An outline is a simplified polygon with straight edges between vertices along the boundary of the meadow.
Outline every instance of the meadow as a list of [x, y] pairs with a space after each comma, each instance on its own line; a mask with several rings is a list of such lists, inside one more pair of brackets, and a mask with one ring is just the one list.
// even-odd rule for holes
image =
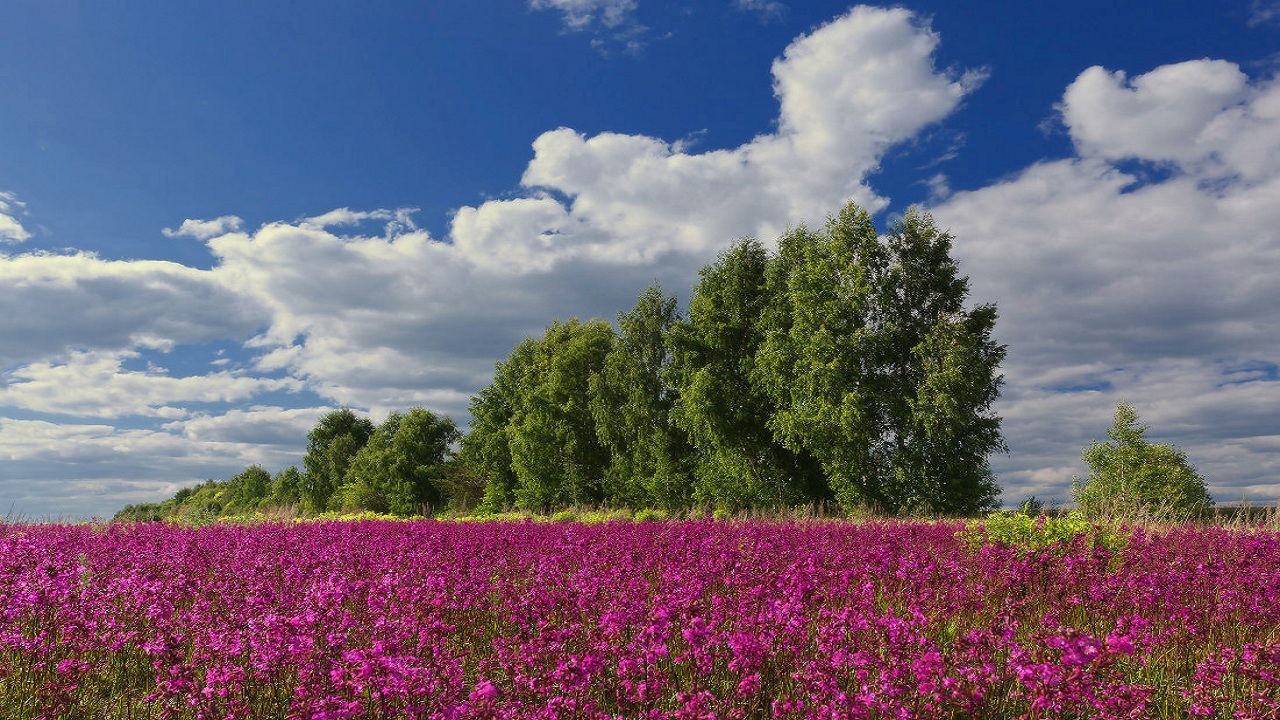
[[473, 718], [1275, 718], [1280, 716], [1280, 533], [1195, 526], [1106, 528], [1042, 520], [984, 524], [943, 521], [796, 522], [724, 521], [562, 523], [369, 520], [187, 527], [158, 523], [0, 525], [0, 716], [7, 718], [430, 718], [434, 720]]

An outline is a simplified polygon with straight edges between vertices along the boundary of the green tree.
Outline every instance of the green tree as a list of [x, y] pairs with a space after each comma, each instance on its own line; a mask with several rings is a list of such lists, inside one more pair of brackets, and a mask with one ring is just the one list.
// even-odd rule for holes
[[1188, 461], [1185, 452], [1167, 443], [1153, 444], [1146, 439], [1147, 425], [1141, 423], [1134, 408], [1123, 401], [1118, 404], [1105, 444], [1095, 441], [1083, 450], [1083, 459], [1090, 471], [1087, 481], [1074, 483], [1073, 498], [1087, 514], [1098, 516], [1118, 515], [1131, 516], [1154, 512], [1172, 512], [1181, 515], [1193, 514], [1214, 504], [1205, 481]]
[[672, 415], [676, 425], [687, 434], [697, 453], [695, 498], [735, 509], [757, 505], [781, 505], [806, 500], [804, 488], [814, 485], [808, 480], [817, 470], [805, 449], [793, 450], [776, 441], [768, 424], [776, 409], [772, 397], [756, 382], [756, 354], [768, 329], [763, 326], [771, 301], [766, 275], [771, 262], [767, 250], [756, 239], [742, 239], [700, 271], [700, 279], [691, 296], [687, 319], [674, 325], [668, 335], [673, 357], [670, 373], [679, 392]]
[[421, 513], [425, 507], [435, 506], [441, 502], [445, 462], [459, 436], [456, 426], [447, 416], [438, 416], [422, 407], [414, 407], [405, 414], [393, 412], [375, 431], [369, 440], [353, 459], [347, 471], [345, 483], [360, 490], [343, 496], [345, 502], [361, 505], [365, 509], [389, 512], [403, 516]]
[[277, 473], [272, 479], [268, 497], [260, 503], [260, 507], [270, 506], [275, 507], [285, 507], [299, 504], [301, 499], [301, 490], [303, 483], [303, 477], [296, 466], [290, 466], [284, 470]]
[[575, 318], [565, 322], [553, 322], [536, 346], [516, 397], [508, 429], [512, 468], [516, 477], [515, 500], [520, 507], [542, 510], [572, 504], [597, 502], [604, 499], [602, 480], [609, 463], [609, 453], [599, 439], [590, 405], [591, 379], [600, 372], [614, 342], [614, 333], [609, 324], [599, 320], [582, 323]]
[[308, 446], [303, 462], [305, 468], [300, 495], [304, 511], [312, 513], [321, 512], [327, 508], [330, 498], [343, 482], [352, 459], [367, 442], [374, 432], [374, 424], [367, 418], [359, 417], [351, 409], [343, 408], [325, 414], [308, 434]]
[[669, 331], [678, 320], [675, 297], [664, 296], [659, 286], [653, 285], [641, 295], [631, 311], [619, 314], [617, 341], [605, 358], [601, 372], [593, 378], [590, 386], [591, 408], [599, 438], [611, 456], [605, 475], [603, 492], [609, 501], [638, 508], [656, 505], [669, 510], [687, 506], [691, 500], [693, 451], [684, 432], [674, 425], [671, 415], [677, 396], [676, 389], [666, 382], [672, 358], [666, 341]]
[[470, 429], [461, 442], [460, 460], [469, 473], [481, 479], [485, 488], [480, 508], [487, 512], [500, 512], [514, 504], [517, 479], [512, 463], [511, 446], [512, 421], [526, 391], [526, 377], [532, 368], [539, 342], [532, 338], [527, 338], [516, 346], [508, 358], [495, 363], [494, 381], [472, 398], [469, 409], [471, 417]]
[[228, 480], [223, 496], [225, 511], [232, 513], [255, 510], [261, 500], [267, 496], [271, 482], [271, 474], [259, 465], [253, 465]]
[[807, 451], [819, 460], [836, 498], [845, 506], [872, 505], [889, 512], [916, 510], [949, 513], [971, 513], [994, 507], [998, 493], [986, 456], [1004, 448], [997, 417], [990, 410], [1003, 379], [997, 372], [1006, 350], [991, 339], [996, 313], [993, 305], [964, 310], [969, 285], [950, 256], [951, 236], [938, 230], [929, 215], [913, 209], [881, 239], [868, 212], [851, 202], [818, 233], [801, 227], [783, 236], [768, 279], [773, 303], [753, 378], [777, 407], [768, 424], [779, 440], [796, 452]]

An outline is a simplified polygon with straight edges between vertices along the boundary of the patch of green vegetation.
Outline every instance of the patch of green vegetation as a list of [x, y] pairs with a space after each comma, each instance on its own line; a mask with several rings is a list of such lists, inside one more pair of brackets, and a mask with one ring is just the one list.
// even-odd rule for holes
[[1128, 544], [1128, 535], [1117, 527], [1107, 524], [1091, 522], [1082, 512], [1073, 511], [1057, 517], [1041, 515], [1034, 516], [1020, 511], [1005, 511], [991, 514], [983, 520], [971, 520], [956, 536], [974, 552], [985, 545], [1008, 546], [1030, 553], [1064, 551], [1080, 538], [1085, 542], [1113, 553], [1119, 553]]

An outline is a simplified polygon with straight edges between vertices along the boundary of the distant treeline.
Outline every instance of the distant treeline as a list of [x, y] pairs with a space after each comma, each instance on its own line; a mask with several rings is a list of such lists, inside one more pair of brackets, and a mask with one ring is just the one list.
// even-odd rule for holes
[[912, 209], [882, 237], [866, 211], [851, 202], [818, 232], [802, 226], [782, 234], [773, 253], [756, 239], [741, 239], [702, 270], [685, 312], [655, 284], [612, 326], [603, 320], [552, 322], [541, 338], [527, 338], [496, 366], [494, 381], [471, 400], [471, 431], [461, 437], [453, 421], [418, 407], [376, 426], [347, 409], [326, 414], [311, 432], [302, 472], [292, 467], [272, 477], [260, 467], [188, 490], [161, 504], [126, 507], [120, 517], [166, 516], [198, 505], [218, 514], [293, 504], [304, 513], [360, 508], [407, 515], [444, 509], [495, 512], [511, 507], [542, 511], [583, 504], [675, 510], [708, 505], [729, 510], [820, 503], [890, 512], [970, 514], [996, 507], [998, 492], [987, 456], [1004, 448], [998, 416], [990, 412], [1003, 378], [997, 372], [1006, 350], [991, 338], [997, 313], [993, 304], [966, 308], [970, 286], [951, 256], [951, 238], [924, 212]]
[[420, 408], [393, 413], [378, 425], [346, 408], [325, 414], [309, 433], [302, 471], [293, 466], [273, 475], [259, 465], [252, 466], [228, 480], [211, 480], [192, 488], [184, 488], [164, 502], [125, 506], [115, 519], [134, 520], [244, 515], [286, 509], [291, 513], [314, 515], [327, 511], [367, 510], [408, 516], [433, 512], [446, 498], [466, 506], [474, 506], [482, 489], [469, 491], [456, 483], [463, 470], [451, 450], [461, 435], [451, 419]]

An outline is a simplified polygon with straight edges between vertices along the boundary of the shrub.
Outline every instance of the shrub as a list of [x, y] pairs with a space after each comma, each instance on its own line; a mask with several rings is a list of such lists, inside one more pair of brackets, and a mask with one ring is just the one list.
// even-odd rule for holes
[[647, 508], [636, 511], [632, 517], [633, 522], [660, 521], [668, 519], [668, 515], [664, 510]]
[[1113, 553], [1121, 551], [1127, 543], [1127, 535], [1111, 526], [1090, 522], [1083, 512], [1074, 511], [1060, 517], [1032, 516], [1020, 511], [994, 513], [983, 520], [970, 521], [957, 537], [974, 551], [985, 545], [999, 545], [1012, 546], [1027, 552], [1041, 552], [1045, 551], [1064, 552], [1079, 537], [1084, 537], [1087, 544], [1105, 549]]

